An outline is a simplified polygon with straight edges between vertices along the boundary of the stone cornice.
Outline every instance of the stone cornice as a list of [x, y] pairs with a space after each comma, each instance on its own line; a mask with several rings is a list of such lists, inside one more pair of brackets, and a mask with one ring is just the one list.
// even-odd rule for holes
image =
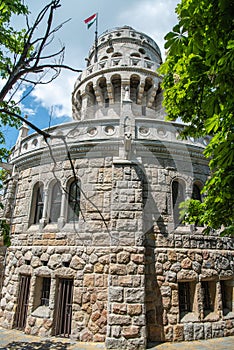
[[[166, 141], [154, 140], [133, 140], [133, 153], [135, 149], [136, 154], [140, 155], [150, 152], [153, 156], [157, 155], [164, 158], [170, 156], [180, 160], [191, 158], [191, 160], [198, 159], [200, 164], [207, 165], [208, 161], [203, 157], [203, 150], [201, 147]], [[91, 158], [111, 156], [116, 157], [119, 153], [120, 142], [121, 144], [123, 139], [101, 140], [90, 141], [88, 142], [83, 141], [77, 142], [69, 142], [68, 145], [72, 159], [85, 158], [83, 157]], [[50, 155], [50, 151], [44, 147], [43, 148], [27, 153], [15, 158], [12, 162], [20, 171], [28, 168], [39, 166], [43, 164], [52, 164], [53, 160]], [[56, 162], [63, 161], [68, 159], [64, 145], [59, 144], [52, 146], [52, 151], [53, 157]]]

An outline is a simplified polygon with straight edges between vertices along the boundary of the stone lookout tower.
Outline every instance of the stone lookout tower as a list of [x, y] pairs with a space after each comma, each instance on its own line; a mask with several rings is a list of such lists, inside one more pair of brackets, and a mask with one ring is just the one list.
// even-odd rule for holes
[[219, 337], [233, 334], [233, 267], [232, 240], [215, 235], [203, 236], [203, 228], [183, 225], [179, 213], [179, 203], [187, 198], [203, 199], [200, 192], [208, 174], [207, 163], [202, 153], [208, 139], [195, 139], [182, 140], [178, 138], [179, 132], [184, 126], [179, 123], [167, 123], [162, 105], [161, 76], [156, 72], [161, 63], [161, 55], [157, 44], [148, 36], [127, 26], [106, 31], [98, 38], [97, 49], [91, 48], [87, 59], [87, 67], [77, 79], [72, 96], [73, 121], [44, 130], [53, 136], [47, 146], [42, 136], [37, 134], [27, 135], [27, 128], [23, 125], [9, 161], [14, 169], [6, 182], [5, 216], [11, 224], [11, 246], [7, 249], [4, 282], [2, 289], [0, 320], [3, 327], [20, 329], [31, 334], [71, 337], [79, 341], [92, 341], [105, 342], [107, 349], [146, 349], [146, 341], [177, 341]]

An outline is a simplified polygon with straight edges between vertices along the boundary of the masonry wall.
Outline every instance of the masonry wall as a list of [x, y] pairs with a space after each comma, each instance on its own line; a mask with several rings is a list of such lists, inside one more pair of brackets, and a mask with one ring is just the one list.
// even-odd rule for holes
[[[161, 156], [149, 158], [147, 153], [140, 164], [116, 159], [110, 156], [101, 158], [88, 157], [74, 161], [77, 176], [81, 182], [81, 214], [78, 222], [73, 224], [60, 220], [58, 224], [30, 225], [32, 190], [36, 182], [42, 181], [49, 194], [50, 187], [54, 180], [51, 172], [55, 164], [44, 164], [21, 171], [18, 178], [16, 202], [12, 230], [12, 246], [8, 249], [4, 285], [2, 292], [0, 319], [2, 327], [13, 328], [16, 311], [20, 276], [31, 275], [28, 313], [25, 332], [45, 336], [53, 335], [55, 324], [55, 306], [57, 291], [57, 282], [59, 278], [73, 278], [74, 288], [73, 293], [71, 338], [81, 341], [105, 341], [107, 348], [136, 349], [145, 349], [147, 341], [175, 341], [199, 339], [233, 334], [233, 313], [224, 315], [222, 309], [220, 281], [227, 280], [233, 283], [233, 247], [231, 238], [222, 238], [202, 235], [201, 230], [194, 231], [189, 227], [174, 228], [171, 199], [171, 183], [174, 178], [182, 178], [186, 185], [186, 194], [191, 195], [192, 186], [194, 179], [204, 182], [208, 168], [203, 164], [194, 164], [188, 168], [185, 161], [181, 161], [177, 171], [172, 159]], [[196, 312], [183, 319], [180, 315], [178, 282], [193, 282], [196, 287], [197, 303]], [[201, 289], [200, 284], [203, 280], [214, 281], [217, 288], [215, 314], [206, 316], [202, 310]], [[49, 304], [44, 313], [40, 314], [34, 305], [37, 294], [37, 280], [42, 277], [51, 277], [51, 283]], [[57, 161], [55, 174], [65, 187], [72, 177], [69, 161]]]
[[[148, 339], [151, 341], [174, 341], [208, 339], [215, 337], [229, 336], [234, 334], [234, 316], [233, 307], [231, 307], [228, 313], [224, 313], [222, 302], [222, 296], [220, 284], [222, 280], [227, 282], [232, 290], [234, 285], [233, 280], [233, 241], [229, 238], [225, 238], [181, 233], [177, 232], [176, 234], [162, 235], [158, 233], [154, 247], [148, 246], [146, 250], [146, 308]], [[179, 304], [179, 291], [178, 284], [181, 282], [188, 282], [194, 286], [193, 305], [193, 311], [181, 315]], [[204, 311], [203, 298], [201, 286], [201, 281], [208, 281], [213, 289], [214, 297], [214, 311], [206, 313]]]

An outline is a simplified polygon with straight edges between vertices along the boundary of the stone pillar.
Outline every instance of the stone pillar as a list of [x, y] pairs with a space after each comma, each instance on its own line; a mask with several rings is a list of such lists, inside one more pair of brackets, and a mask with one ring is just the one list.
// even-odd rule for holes
[[39, 225], [39, 229], [42, 230], [48, 222], [48, 193], [49, 192], [48, 189], [45, 189], [44, 192], [44, 203], [42, 217], [40, 220]]
[[112, 227], [111, 234], [112, 244], [110, 260], [108, 299], [108, 326], [106, 344], [106, 349], [124, 349], [133, 350], [146, 348], [146, 329], [145, 306], [144, 302], [145, 298], [145, 249], [142, 245], [143, 241], [142, 224], [142, 181], [141, 172], [138, 166], [128, 162], [120, 161], [113, 165], [113, 187], [112, 191], [113, 195], [111, 207], [112, 223]]
[[66, 210], [67, 195], [65, 191], [63, 190], [62, 190], [61, 207], [60, 212], [60, 216], [58, 220], [58, 225], [59, 229], [62, 229], [66, 222], [65, 218]]

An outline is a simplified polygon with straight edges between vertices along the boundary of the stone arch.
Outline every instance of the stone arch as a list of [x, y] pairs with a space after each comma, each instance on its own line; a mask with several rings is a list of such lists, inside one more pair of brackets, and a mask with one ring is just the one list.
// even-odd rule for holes
[[106, 107], [110, 106], [109, 105], [109, 98], [107, 88], [107, 81], [105, 77], [102, 77], [97, 80], [98, 90], [100, 94], [100, 99], [102, 104]]
[[79, 179], [77, 178], [72, 177], [67, 181], [66, 188], [67, 197], [66, 206], [66, 221], [68, 222], [77, 221], [79, 217], [80, 211], [80, 197], [81, 193], [80, 188], [81, 184]]
[[49, 222], [54, 223], [58, 222], [58, 220], [60, 216], [61, 207], [62, 199], [62, 192], [61, 185], [60, 181], [56, 181], [56, 179], [51, 186], [50, 193], [49, 205], [48, 210], [49, 218]]
[[134, 52], [130, 54], [130, 57], [135, 57], [140, 58], [141, 57], [139, 53], [138, 52]]
[[138, 75], [134, 74], [132, 76], [131, 74], [130, 81], [130, 98], [133, 102], [137, 103], [138, 88], [139, 88], [140, 81], [140, 77]]
[[94, 92], [93, 82], [90, 82], [86, 85], [85, 90], [87, 97], [87, 107], [91, 107], [95, 105], [97, 103], [96, 99], [95, 90]]
[[145, 106], [146, 108], [149, 98], [151, 88], [152, 90], [153, 85], [153, 81], [151, 77], [146, 77], [144, 83], [144, 90], [142, 96], [143, 94], [142, 99], [142, 106]]
[[201, 181], [199, 180], [195, 180], [192, 185], [192, 194], [191, 198], [194, 199], [199, 200], [200, 202], [202, 201], [202, 197], [201, 192], [203, 185]]
[[81, 116], [82, 104], [82, 99], [81, 92], [79, 89], [74, 96], [73, 103], [73, 117], [74, 115], [75, 119], [80, 120]]
[[114, 53], [113, 53], [111, 57], [113, 58], [118, 57], [122, 57], [122, 53], [118, 52]]
[[40, 219], [42, 218], [44, 203], [44, 183], [41, 181], [37, 181], [33, 184], [32, 191], [30, 205], [31, 206], [29, 212], [30, 212], [29, 221], [29, 225], [38, 224], [39, 224]]
[[113, 88], [114, 102], [116, 103], [120, 103], [121, 101], [121, 76], [118, 74], [116, 74], [111, 77], [111, 81]]
[[172, 206], [172, 210], [174, 225], [175, 228], [182, 224], [182, 220], [180, 217], [180, 210], [179, 206], [181, 202], [185, 201], [186, 185], [186, 183], [183, 178], [177, 177], [173, 179], [171, 183], [171, 194]]

